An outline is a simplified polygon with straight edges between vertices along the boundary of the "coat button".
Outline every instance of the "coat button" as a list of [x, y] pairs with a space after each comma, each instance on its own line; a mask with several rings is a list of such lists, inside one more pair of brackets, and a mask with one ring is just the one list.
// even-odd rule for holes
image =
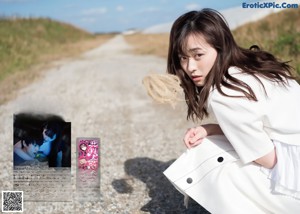
[[188, 184], [190, 184], [194, 181], [193, 180], [192, 178], [187, 178], [187, 180], [186, 180]]
[[219, 162], [223, 162], [224, 158], [222, 157], [218, 157], [217, 161]]

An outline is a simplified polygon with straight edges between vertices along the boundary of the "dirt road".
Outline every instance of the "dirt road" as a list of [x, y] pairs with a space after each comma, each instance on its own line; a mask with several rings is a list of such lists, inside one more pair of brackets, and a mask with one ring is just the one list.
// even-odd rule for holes
[[182, 141], [182, 137], [186, 129], [194, 124], [186, 122], [184, 105], [180, 106], [173, 110], [170, 106], [166, 106], [154, 103], [147, 95], [142, 85], [142, 78], [150, 72], [165, 72], [166, 66], [166, 60], [152, 56], [137, 56], [130, 53], [130, 47], [121, 36], [117, 36], [104, 45], [69, 61], [59, 62], [38, 81], [20, 91], [19, 96], [14, 100], [0, 107], [0, 133], [2, 144], [0, 160], [1, 165], [0, 190], [12, 190], [12, 134], [13, 114], [26, 111], [56, 114], [61, 116], [67, 121], [72, 123], [72, 180], [74, 184], [76, 173], [75, 169], [76, 157], [75, 148], [76, 137], [99, 137], [101, 141], [101, 197], [98, 202], [44, 203], [24, 202], [25, 213], [50, 213], [168, 213], [204, 213], [200, 206], [192, 203], [190, 209], [185, 209], [183, 205], [183, 196], [175, 190], [161, 172], [185, 150]]

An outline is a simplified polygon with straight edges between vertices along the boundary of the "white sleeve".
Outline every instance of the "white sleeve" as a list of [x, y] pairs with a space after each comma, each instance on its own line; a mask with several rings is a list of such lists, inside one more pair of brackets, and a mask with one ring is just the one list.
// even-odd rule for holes
[[[216, 90], [211, 93], [209, 105], [215, 116], [217, 121], [225, 135], [240, 157], [243, 163], [249, 163], [267, 154], [273, 150], [274, 146], [270, 138], [264, 130], [264, 112], [268, 109], [265, 109], [265, 98], [258, 101], [251, 101], [246, 98], [237, 98], [224, 96]], [[238, 93], [226, 88], [225, 93], [233, 94], [237, 95]]]

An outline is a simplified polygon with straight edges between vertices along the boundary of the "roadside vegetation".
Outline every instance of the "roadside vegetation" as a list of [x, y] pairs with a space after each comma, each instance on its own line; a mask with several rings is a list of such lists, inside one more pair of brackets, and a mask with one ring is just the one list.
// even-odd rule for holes
[[246, 24], [240, 27], [233, 31], [234, 36], [236, 39], [239, 45], [245, 48], [249, 48], [252, 44], [258, 45], [262, 49], [273, 53], [276, 57], [282, 61], [290, 61], [290, 65], [292, 65], [295, 69], [295, 74], [298, 78], [298, 82], [300, 82], [300, 22], [299, 24], [300, 16], [300, 9], [288, 9], [278, 13], [272, 14], [261, 20], [253, 23]]
[[76, 56], [85, 51], [96, 47], [114, 36], [112, 35], [95, 35], [77, 28], [71, 25], [44, 18], [16, 18], [2, 17], [0, 20], [0, 98], [0, 104], [8, 100], [15, 91], [23, 87], [38, 78], [42, 70], [50, 65], [54, 61]]

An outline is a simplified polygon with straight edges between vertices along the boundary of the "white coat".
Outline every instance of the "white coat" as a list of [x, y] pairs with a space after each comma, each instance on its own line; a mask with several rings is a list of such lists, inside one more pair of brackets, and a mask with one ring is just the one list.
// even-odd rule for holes
[[[224, 96], [216, 89], [212, 89], [208, 101], [208, 110], [210, 114], [220, 126], [225, 136], [211, 136], [207, 138], [198, 146], [185, 153], [168, 168], [164, 173], [179, 191], [188, 195], [212, 213], [228, 214], [251, 213], [300, 213], [300, 200], [295, 198], [300, 196], [300, 117], [299, 111], [300, 107], [300, 87], [297, 82], [289, 79], [287, 87], [259, 77], [262, 82], [263, 86], [253, 77], [240, 71], [235, 67], [231, 67], [228, 72], [238, 79], [248, 84], [252, 89], [257, 97], [258, 101], [251, 101], [246, 98], [236, 98]], [[276, 141], [277, 163], [273, 171], [263, 170], [253, 161], [271, 152], [275, 146]], [[224, 93], [235, 96], [244, 96], [241, 92], [222, 87]], [[274, 190], [281, 189], [281, 185], [295, 188], [299, 188], [289, 192], [283, 191], [279, 193]]]

